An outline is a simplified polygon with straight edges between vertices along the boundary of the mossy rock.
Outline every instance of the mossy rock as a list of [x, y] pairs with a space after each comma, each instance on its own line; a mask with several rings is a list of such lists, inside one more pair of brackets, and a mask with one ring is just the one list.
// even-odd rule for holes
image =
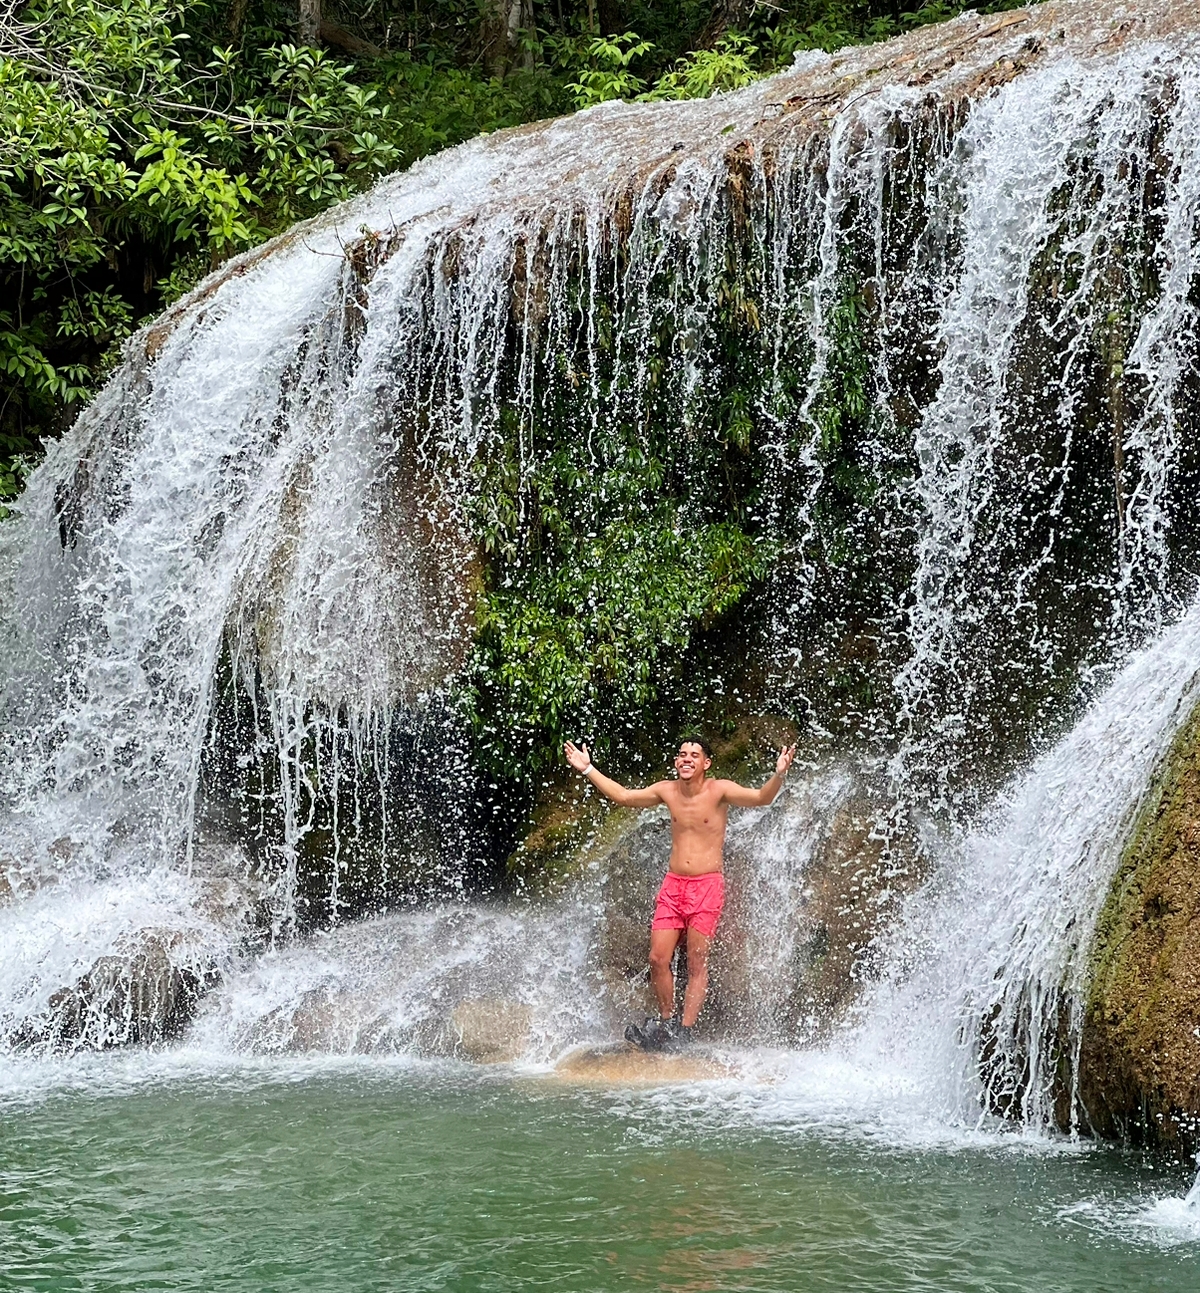
[[710, 775], [749, 784], [760, 784], [773, 772], [778, 750], [797, 741], [800, 733], [792, 721], [773, 715], [754, 715], [721, 726], [727, 728], [709, 737], [713, 752], [713, 764]]
[[1096, 1131], [1191, 1154], [1200, 1146], [1200, 710], [1198, 706], [1175, 740], [1133, 832], [1097, 926], [1080, 1059], [1080, 1096]]
[[575, 773], [562, 774], [544, 787], [534, 807], [526, 833], [506, 862], [509, 879], [521, 891], [546, 896], [561, 892], [583, 876], [590, 862], [613, 846], [626, 833], [636, 825], [637, 814], [628, 810], [614, 808]]

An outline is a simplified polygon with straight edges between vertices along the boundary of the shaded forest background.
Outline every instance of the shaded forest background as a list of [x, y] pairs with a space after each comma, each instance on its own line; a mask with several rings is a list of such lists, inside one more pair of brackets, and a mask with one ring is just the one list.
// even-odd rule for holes
[[[684, 98], [728, 91], [788, 64], [796, 51], [883, 39], [909, 27], [953, 17], [966, 6], [953, 0], [480, 0], [37, 0], [0, 13], [0, 500], [17, 494], [45, 439], [62, 433], [119, 358], [122, 341], [226, 258], [359, 191], [380, 175], [477, 134], [562, 113], [612, 98]], [[1016, 8], [1016, 0], [999, 0], [984, 9]]]

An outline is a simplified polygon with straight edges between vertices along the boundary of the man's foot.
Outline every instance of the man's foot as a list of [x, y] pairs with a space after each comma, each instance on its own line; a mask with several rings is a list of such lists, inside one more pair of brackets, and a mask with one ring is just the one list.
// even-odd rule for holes
[[661, 1050], [669, 1048], [674, 1039], [673, 1022], [653, 1017], [647, 1017], [644, 1026], [631, 1023], [625, 1030], [625, 1039], [644, 1050]]
[[625, 1031], [625, 1039], [642, 1049], [657, 1051], [674, 1051], [687, 1048], [693, 1041], [693, 1028], [684, 1026], [674, 1019], [668, 1020], [648, 1016], [643, 1027], [633, 1024], [628, 1025]]
[[673, 1020], [663, 1026], [667, 1036], [661, 1049], [672, 1051], [684, 1050], [691, 1045], [693, 1041], [694, 1027], [681, 1025], [683, 1024]]

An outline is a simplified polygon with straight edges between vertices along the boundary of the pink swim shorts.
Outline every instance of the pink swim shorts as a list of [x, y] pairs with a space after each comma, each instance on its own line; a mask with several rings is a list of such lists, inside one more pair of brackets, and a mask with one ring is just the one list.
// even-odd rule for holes
[[700, 934], [710, 938], [714, 935], [724, 901], [724, 876], [720, 871], [691, 876], [668, 872], [657, 896], [656, 906], [651, 929], [682, 929], [695, 928]]

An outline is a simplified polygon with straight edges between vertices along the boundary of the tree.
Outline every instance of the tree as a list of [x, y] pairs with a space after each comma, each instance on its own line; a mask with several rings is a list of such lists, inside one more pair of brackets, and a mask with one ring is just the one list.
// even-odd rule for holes
[[322, 0], [299, 0], [298, 34], [300, 43], [314, 48], [322, 43], [336, 45], [357, 58], [381, 58], [384, 50], [371, 42], [353, 34], [340, 25], [326, 18], [323, 13]]
[[532, 37], [536, 35], [535, 29], [533, 0], [488, 0], [483, 28], [483, 49], [486, 63], [491, 75], [501, 77], [516, 67], [532, 70], [534, 63], [533, 40], [522, 41], [522, 35]]

